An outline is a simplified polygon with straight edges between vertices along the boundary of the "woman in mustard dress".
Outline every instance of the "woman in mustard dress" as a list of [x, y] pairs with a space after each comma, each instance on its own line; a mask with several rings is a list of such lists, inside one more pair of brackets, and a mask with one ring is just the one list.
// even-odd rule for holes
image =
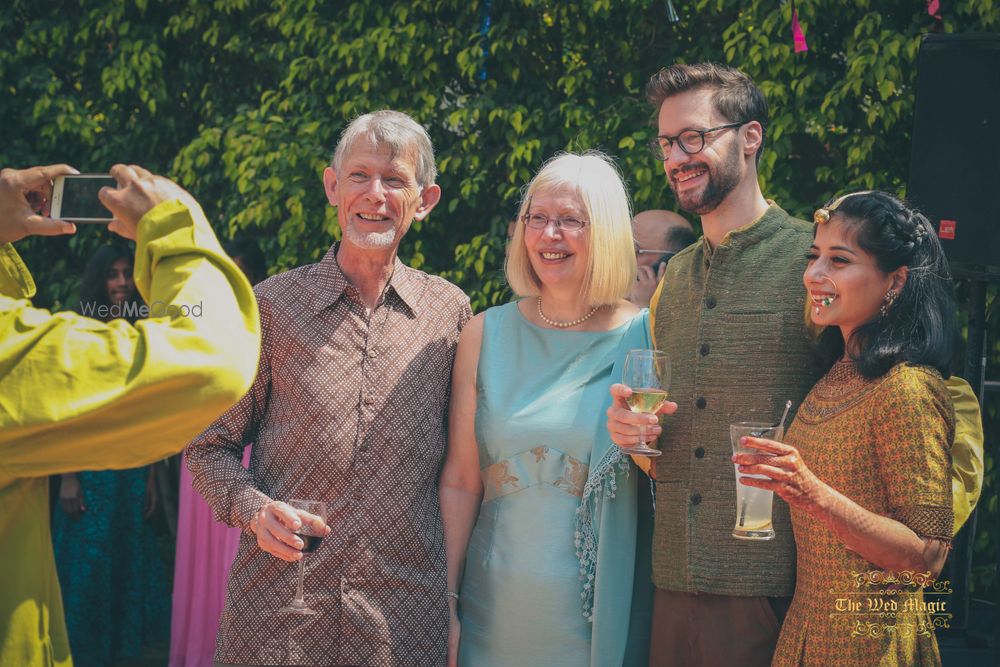
[[876, 191], [843, 196], [816, 212], [817, 227], [804, 278], [812, 323], [823, 328], [819, 345], [829, 359], [827, 372], [802, 403], [783, 443], [747, 437], [745, 444], [766, 454], [733, 456], [741, 471], [771, 478], [742, 480], [746, 484], [772, 490], [790, 504], [797, 551], [797, 579], [794, 597], [780, 634], [773, 665], [866, 666], [939, 665], [940, 657], [934, 635], [935, 614], [944, 611], [933, 583], [947, 556], [953, 526], [950, 446], [954, 433], [954, 410], [941, 376], [947, 376], [954, 337], [954, 304], [948, 270], [941, 247], [928, 220], [891, 195]]

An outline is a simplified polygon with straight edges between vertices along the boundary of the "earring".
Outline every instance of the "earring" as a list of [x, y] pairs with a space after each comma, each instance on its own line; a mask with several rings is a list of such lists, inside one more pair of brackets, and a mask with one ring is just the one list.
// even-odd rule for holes
[[889, 289], [886, 294], [883, 303], [880, 308], [880, 314], [882, 318], [886, 317], [889, 310], [897, 297], [897, 293], [894, 289]]

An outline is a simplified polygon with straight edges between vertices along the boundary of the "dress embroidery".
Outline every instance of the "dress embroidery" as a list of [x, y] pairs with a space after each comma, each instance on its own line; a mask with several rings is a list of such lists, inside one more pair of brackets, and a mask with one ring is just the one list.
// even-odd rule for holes
[[590, 466], [569, 455], [545, 445], [540, 445], [501, 461], [497, 462], [481, 470], [484, 489], [483, 503], [541, 484], [549, 484], [576, 497], [582, 497]]

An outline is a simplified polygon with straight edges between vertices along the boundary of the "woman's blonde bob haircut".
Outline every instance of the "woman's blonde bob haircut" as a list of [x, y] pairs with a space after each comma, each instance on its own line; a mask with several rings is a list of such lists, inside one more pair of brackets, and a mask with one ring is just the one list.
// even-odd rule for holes
[[530, 262], [524, 239], [525, 233], [524, 216], [528, 213], [532, 199], [542, 192], [569, 190], [579, 196], [589, 222], [582, 232], [589, 236], [587, 270], [580, 292], [591, 306], [610, 305], [622, 300], [636, 279], [637, 269], [631, 223], [631, 208], [626, 187], [620, 174], [610, 157], [598, 151], [588, 151], [582, 154], [562, 153], [548, 160], [525, 188], [514, 233], [508, 246], [505, 271], [508, 284], [516, 295], [523, 297], [540, 296], [541, 283]]

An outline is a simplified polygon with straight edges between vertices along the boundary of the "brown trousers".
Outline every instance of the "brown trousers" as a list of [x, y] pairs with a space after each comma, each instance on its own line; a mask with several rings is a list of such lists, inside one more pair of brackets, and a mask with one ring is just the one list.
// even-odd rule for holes
[[649, 667], [768, 667], [771, 663], [781, 625], [779, 614], [783, 617], [791, 598], [740, 597], [704, 594], [690, 594], [656, 589], [654, 596], [650, 645]]

